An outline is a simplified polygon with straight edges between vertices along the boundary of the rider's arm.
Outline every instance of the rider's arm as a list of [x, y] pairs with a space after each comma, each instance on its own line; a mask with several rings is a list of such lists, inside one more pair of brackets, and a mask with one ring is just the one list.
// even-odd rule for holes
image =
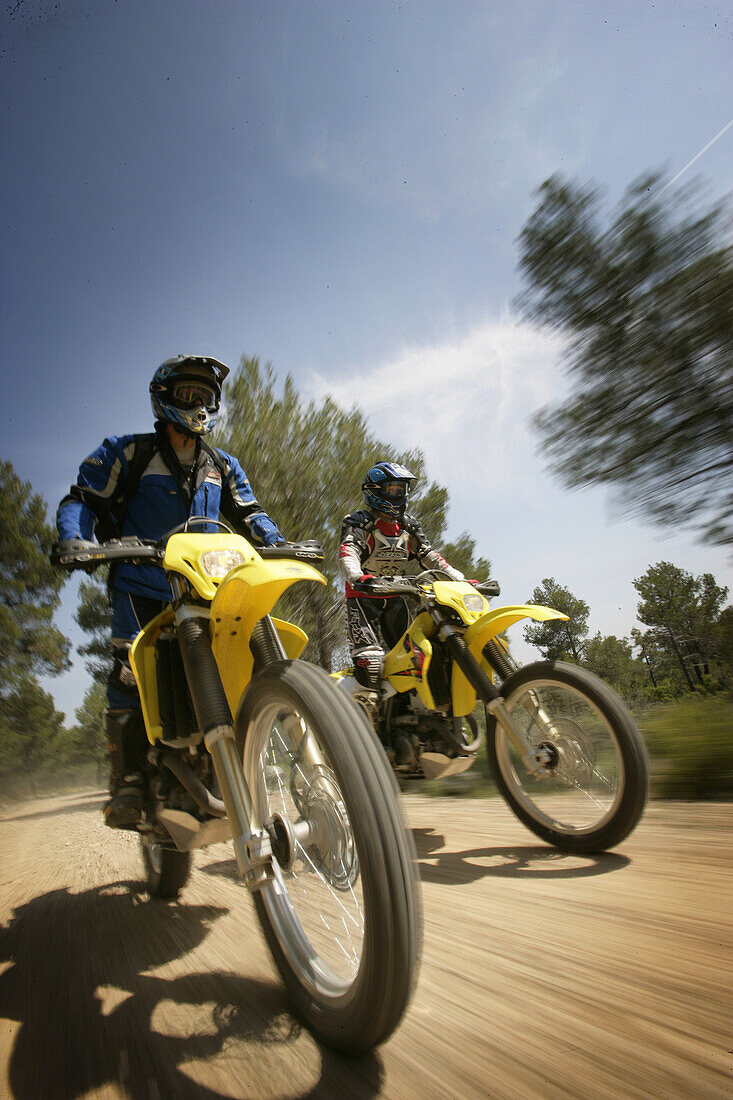
[[77, 481], [60, 503], [57, 513], [56, 522], [60, 540], [79, 539], [92, 540], [98, 520], [105, 516], [114, 502], [121, 479], [127, 471], [129, 459], [134, 448], [134, 437], [109, 437], [90, 455], [80, 465]]
[[342, 525], [341, 542], [339, 552], [339, 569], [347, 584], [352, 585], [358, 583], [363, 574], [362, 561], [363, 553], [366, 548], [366, 540], [363, 530], [355, 524], [349, 522], [348, 516]]
[[220, 451], [229, 468], [223, 479], [221, 509], [222, 513], [237, 529], [242, 531], [257, 544], [266, 546], [275, 545], [287, 541], [276, 524], [261, 507], [255, 497], [250, 483], [237, 459]]
[[417, 559], [424, 569], [441, 569], [451, 580], [458, 581], [465, 580], [464, 574], [450, 565], [438, 552], [432, 548], [418, 521], [411, 517], [405, 517], [404, 526], [411, 534], [410, 546], [411, 556]]

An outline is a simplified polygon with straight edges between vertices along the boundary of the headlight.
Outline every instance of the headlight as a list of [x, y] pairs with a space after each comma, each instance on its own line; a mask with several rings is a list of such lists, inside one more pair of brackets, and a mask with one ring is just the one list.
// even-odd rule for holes
[[245, 562], [245, 558], [238, 550], [230, 549], [209, 550], [201, 556], [200, 562], [205, 573], [211, 578], [220, 579], [226, 576], [231, 570]]
[[468, 593], [462, 597], [464, 606], [467, 611], [471, 613], [481, 612], [484, 609], [485, 603], [484, 599], [478, 591], [473, 593]]

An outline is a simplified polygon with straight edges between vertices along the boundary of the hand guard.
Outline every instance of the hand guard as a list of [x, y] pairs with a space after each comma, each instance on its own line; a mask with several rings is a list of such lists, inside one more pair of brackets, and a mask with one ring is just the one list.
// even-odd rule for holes
[[[97, 553], [99, 549], [98, 544], [93, 541], [78, 538], [61, 540], [52, 547], [50, 559], [52, 565], [69, 570], [81, 567], [80, 562], [85, 554]], [[85, 571], [90, 573], [99, 565], [104, 563], [98, 561], [92, 561], [84, 567]]]

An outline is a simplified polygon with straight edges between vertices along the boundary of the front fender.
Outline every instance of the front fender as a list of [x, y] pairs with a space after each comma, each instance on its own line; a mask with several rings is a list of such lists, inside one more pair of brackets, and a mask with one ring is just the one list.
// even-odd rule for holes
[[129, 652], [129, 660], [138, 686], [142, 712], [148, 738], [152, 744], [162, 736], [162, 724], [160, 714], [156, 659], [156, 644], [161, 631], [174, 625], [174, 612], [169, 605], [145, 626], [135, 638]]
[[[510, 605], [494, 608], [481, 615], [465, 632], [464, 641], [476, 660], [486, 669], [486, 663], [482, 651], [488, 641], [507, 630], [511, 626], [525, 617], [536, 621], [567, 620], [569, 616], [548, 607], [528, 604], [526, 605]], [[454, 716], [460, 717], [471, 712], [476, 702], [476, 692], [458, 665], [454, 662], [452, 667], [451, 686]]]
[[[269, 613], [285, 590], [297, 581], [304, 580], [327, 584], [326, 578], [312, 566], [300, 561], [282, 559], [261, 559], [248, 562], [235, 568], [224, 578], [211, 604], [211, 630], [212, 646], [231, 711], [235, 713], [242, 694], [252, 676], [253, 658], [249, 644], [253, 627]], [[287, 654], [291, 657], [299, 656], [307, 641], [305, 633], [293, 624], [275, 619], [275, 625]]]

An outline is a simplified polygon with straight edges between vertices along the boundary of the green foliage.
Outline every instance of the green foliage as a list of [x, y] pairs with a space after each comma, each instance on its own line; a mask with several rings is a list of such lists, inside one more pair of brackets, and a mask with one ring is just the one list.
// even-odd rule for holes
[[628, 701], [636, 701], [646, 699], [654, 695], [654, 690], [647, 672], [641, 659], [634, 657], [631, 644], [626, 638], [618, 638], [614, 635], [604, 636], [597, 633], [585, 642], [583, 664], [617, 691], [622, 698]]
[[713, 636], [727, 684], [733, 684], [733, 606], [729, 606], [723, 610], [713, 628]]
[[586, 602], [572, 594], [566, 587], [562, 586], [553, 578], [545, 578], [540, 586], [535, 587], [532, 595], [527, 602], [552, 608], [568, 616], [569, 621], [553, 620], [546, 622], [528, 622], [524, 628], [524, 640], [538, 648], [545, 659], [558, 659], [569, 656], [580, 662], [588, 629], [589, 607]]
[[[448, 492], [443, 486], [427, 482], [424, 459], [420, 451], [401, 452], [375, 438], [368, 429], [364, 415], [357, 407], [344, 411], [329, 397], [305, 403], [297, 392], [292, 377], [287, 375], [281, 387], [271, 364], [261, 365], [257, 357], [243, 357], [237, 372], [227, 384], [225, 419], [217, 444], [238, 457], [246, 471], [259, 502], [290, 540], [316, 539], [323, 545], [326, 557], [321, 569], [331, 582], [328, 588], [306, 585], [298, 586], [283, 599], [287, 610], [301, 621], [311, 640], [306, 655], [329, 670], [345, 644], [342, 587], [336, 565], [342, 518], [363, 506], [360, 488], [366, 470], [377, 461], [388, 458], [405, 464], [419, 479], [413, 507], [430, 539], [439, 547], [447, 525]], [[488, 576], [489, 562], [474, 558], [474, 542], [465, 532], [453, 545], [457, 565], [473, 576]]]
[[4, 698], [0, 718], [0, 775], [21, 772], [25, 775], [31, 794], [36, 794], [36, 773], [40, 765], [56, 753], [62, 740], [64, 715], [56, 710], [52, 696], [46, 692], [30, 677], [26, 677]]
[[104, 683], [94, 681], [86, 693], [82, 703], [75, 713], [76, 723], [69, 731], [63, 747], [64, 756], [70, 765], [95, 763], [101, 771], [107, 756], [107, 744], [103, 724], [103, 717], [106, 706], [106, 695]]
[[107, 592], [107, 577], [108, 571], [106, 567], [96, 571], [87, 579], [81, 581], [79, 588], [79, 600], [74, 618], [77, 623], [89, 636], [89, 641], [78, 647], [81, 655], [88, 657], [87, 667], [96, 683], [105, 684], [113, 663], [110, 656], [111, 648], [111, 631], [112, 611]]
[[691, 690], [703, 685], [715, 668], [724, 664], [721, 648], [721, 633], [716, 627], [728, 589], [719, 587], [711, 574], [693, 575], [669, 562], [662, 561], [648, 568], [645, 574], [632, 582], [641, 599], [637, 609], [638, 620], [651, 629], [636, 636], [637, 644], [642, 644], [652, 668], [655, 664], [661, 676], [682, 682]]
[[733, 464], [733, 253], [722, 207], [696, 213], [692, 194], [660, 189], [660, 180], [653, 175], [631, 186], [609, 224], [602, 224], [599, 192], [553, 175], [538, 191], [538, 206], [521, 231], [519, 266], [528, 286], [518, 304], [526, 316], [565, 331], [571, 339], [569, 370], [574, 389], [568, 401], [541, 411], [535, 423], [553, 471], [570, 487], [601, 483], [615, 487], [627, 509], [665, 526], [695, 525], [710, 542], [726, 543], [733, 540], [733, 510], [729, 487]]
[[679, 702], [654, 709], [641, 723], [652, 761], [652, 789], [658, 797], [680, 799], [733, 799], [733, 701], [728, 694], [720, 693], [713, 696], [688, 696]]
[[64, 575], [49, 564], [49, 553], [55, 537], [55, 530], [46, 523], [46, 505], [42, 498], [33, 492], [30, 483], [19, 480], [10, 462], [2, 461], [0, 465], [0, 661], [4, 670], [0, 688], [0, 721], [3, 715], [8, 693], [20, 688], [28, 678], [41, 674], [56, 674], [69, 667], [67, 639], [52, 626], [53, 615], [60, 602], [60, 592], [65, 580]]

